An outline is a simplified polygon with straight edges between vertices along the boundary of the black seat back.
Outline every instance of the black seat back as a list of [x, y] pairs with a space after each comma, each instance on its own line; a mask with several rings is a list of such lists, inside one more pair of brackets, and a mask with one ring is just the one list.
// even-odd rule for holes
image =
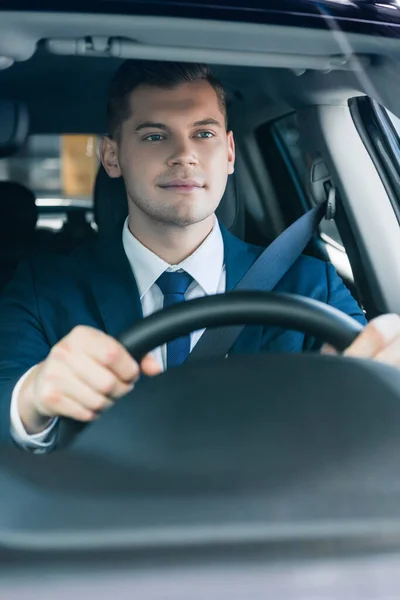
[[11, 278], [19, 261], [27, 257], [33, 248], [35, 239], [35, 231], [37, 219], [37, 211], [34, 194], [27, 188], [19, 183], [6, 181], [0, 182], [0, 291]]

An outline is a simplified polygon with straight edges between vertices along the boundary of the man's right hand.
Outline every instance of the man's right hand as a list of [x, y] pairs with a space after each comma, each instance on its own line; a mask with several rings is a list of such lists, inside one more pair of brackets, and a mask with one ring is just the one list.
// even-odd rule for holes
[[151, 355], [147, 355], [139, 365], [116, 339], [96, 329], [84, 326], [78, 326], [53, 347], [46, 360], [34, 367], [23, 383], [19, 392], [18, 401], [19, 415], [28, 434], [35, 434], [44, 430], [55, 416], [63, 416], [86, 422], [92, 421], [98, 417], [99, 413], [112, 406], [117, 399], [130, 391], [142, 372], [147, 375], [156, 375], [162, 371], [158, 363]]

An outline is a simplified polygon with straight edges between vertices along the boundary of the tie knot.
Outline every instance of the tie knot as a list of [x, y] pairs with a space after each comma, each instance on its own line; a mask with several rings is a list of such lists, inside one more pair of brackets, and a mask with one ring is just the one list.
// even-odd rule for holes
[[180, 295], [184, 296], [193, 279], [189, 274], [183, 271], [181, 272], [170, 272], [166, 271], [158, 278], [157, 282], [156, 282], [164, 296], [171, 295]]

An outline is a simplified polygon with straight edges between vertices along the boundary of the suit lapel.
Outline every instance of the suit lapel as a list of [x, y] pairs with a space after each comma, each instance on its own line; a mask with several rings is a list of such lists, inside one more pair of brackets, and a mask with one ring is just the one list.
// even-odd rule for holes
[[224, 253], [226, 273], [226, 291], [232, 291], [258, 257], [264, 249], [259, 247], [248, 244], [242, 241], [229, 232], [221, 223], [220, 225], [224, 246]]
[[81, 258], [87, 273], [88, 282], [92, 289], [94, 297], [104, 325], [105, 331], [110, 335], [115, 337], [142, 318], [142, 309], [137, 285], [130, 265], [124, 250], [122, 240], [122, 232], [118, 230], [118, 233], [93, 246], [91, 251]]
[[[221, 225], [221, 230], [224, 242], [224, 250], [226, 273], [226, 291], [232, 291], [263, 251], [263, 248], [248, 244], [235, 237], [226, 228]], [[237, 339], [228, 355], [239, 354], [259, 353], [261, 343], [263, 327], [261, 326], [254, 325], [245, 327]]]

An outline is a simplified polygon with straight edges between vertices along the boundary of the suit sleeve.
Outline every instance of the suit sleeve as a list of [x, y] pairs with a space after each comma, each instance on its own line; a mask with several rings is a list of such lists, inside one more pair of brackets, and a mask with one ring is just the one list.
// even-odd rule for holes
[[30, 263], [22, 263], [18, 268], [14, 277], [0, 296], [0, 443], [12, 443], [10, 432], [10, 408], [13, 389], [20, 378], [31, 367], [45, 359], [51, 349], [43, 328], [37, 301], [34, 277]]
[[[363, 311], [336, 271], [332, 264], [326, 262], [326, 276], [327, 290], [325, 302], [331, 306], [339, 310], [352, 317], [363, 325], [367, 325], [367, 320]], [[324, 342], [306, 337], [304, 345], [304, 350], [319, 350]], [[321, 298], [316, 298], [321, 300]]]

